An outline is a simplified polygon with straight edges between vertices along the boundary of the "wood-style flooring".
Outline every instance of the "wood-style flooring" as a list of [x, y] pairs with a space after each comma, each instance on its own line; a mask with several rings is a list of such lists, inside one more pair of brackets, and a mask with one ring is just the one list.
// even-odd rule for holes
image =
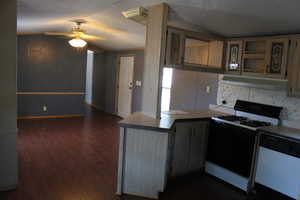
[[[83, 118], [57, 119], [19, 120], [18, 124], [19, 130], [17, 144], [18, 142], [19, 162], [19, 184], [16, 190], [0, 193], [0, 200], [122, 200], [142, 200], [143, 198], [128, 196], [119, 197], [115, 195], [117, 180], [117, 170], [119, 131], [117, 123], [120, 119], [112, 115], [93, 110], [88, 113], [87, 117]], [[247, 199], [246, 195], [242, 192], [209, 176], [203, 175], [196, 177], [191, 178], [187, 181], [180, 181], [169, 186], [166, 192], [161, 195], [160, 199], [165, 200], [195, 200], [199, 199], [204, 200], [243, 200]]]

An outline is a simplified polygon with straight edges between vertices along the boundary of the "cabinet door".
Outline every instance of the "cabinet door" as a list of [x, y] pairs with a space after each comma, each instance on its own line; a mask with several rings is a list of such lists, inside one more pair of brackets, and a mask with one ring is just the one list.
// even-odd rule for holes
[[242, 68], [242, 73], [245, 75], [261, 76], [265, 76], [267, 63], [266, 54], [267, 44], [267, 40], [264, 38], [252, 38], [254, 39], [250, 39], [244, 40], [243, 45], [243, 56], [242, 61], [243, 59]]
[[190, 135], [192, 130], [192, 126], [188, 123], [182, 123], [184, 122], [180, 123], [176, 123], [176, 129], [174, 146], [172, 163], [172, 167], [171, 176], [180, 176], [188, 173], [188, 166], [189, 156], [188, 158], [189, 153], [190, 139]]
[[300, 37], [299, 39], [297, 38], [298, 39], [294, 39], [291, 41], [291, 45], [289, 57], [288, 76], [288, 83], [289, 87], [288, 91], [288, 95], [292, 97], [300, 97]]
[[271, 39], [267, 41], [267, 52], [266, 57], [267, 61], [266, 72], [267, 75], [275, 77], [284, 78], [286, 75], [287, 58], [288, 52], [289, 42], [288, 38], [278, 38], [276, 39]]
[[197, 39], [187, 36], [185, 39], [184, 58], [184, 63], [188, 65], [191, 65], [198, 66], [196, 65], [203, 66], [208, 64], [209, 52], [209, 42]]
[[223, 60], [224, 46], [224, 42], [222, 41], [205, 41], [200, 39], [196, 39], [187, 35], [185, 38], [185, 43], [184, 41], [185, 46], [184, 51], [184, 62], [186, 66], [193, 66], [198, 67], [196, 66], [207, 68], [215, 68], [219, 69], [223, 68]]
[[182, 67], [183, 65], [183, 60], [184, 38], [184, 33], [183, 31], [172, 28], [168, 28], [167, 42], [166, 55], [166, 66], [169, 67]]
[[208, 122], [203, 121], [197, 122], [186, 122], [176, 123], [176, 129], [174, 146], [172, 163], [172, 167], [171, 176], [176, 177], [174, 176], [179, 176], [183, 175], [200, 170], [204, 167], [205, 156], [206, 152], [207, 137], [208, 129]]
[[226, 62], [226, 72], [232, 74], [241, 74], [241, 70], [242, 54], [242, 46], [243, 42], [240, 40], [236, 41], [228, 41], [227, 43]]
[[191, 172], [199, 170], [203, 168], [204, 167], [205, 155], [208, 132], [208, 122], [197, 122], [193, 127], [190, 139], [190, 144], [189, 163], [189, 171]]
[[224, 42], [222, 41], [212, 41], [210, 42], [209, 43], [208, 61], [208, 67], [217, 68], [223, 68], [223, 66]]

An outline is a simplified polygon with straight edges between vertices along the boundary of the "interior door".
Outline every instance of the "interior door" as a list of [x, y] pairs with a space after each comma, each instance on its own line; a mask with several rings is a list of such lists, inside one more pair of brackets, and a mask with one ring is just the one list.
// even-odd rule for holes
[[124, 118], [130, 115], [132, 111], [132, 97], [133, 81], [134, 61], [134, 56], [120, 56], [119, 73], [118, 94], [118, 103], [117, 110], [118, 115]]

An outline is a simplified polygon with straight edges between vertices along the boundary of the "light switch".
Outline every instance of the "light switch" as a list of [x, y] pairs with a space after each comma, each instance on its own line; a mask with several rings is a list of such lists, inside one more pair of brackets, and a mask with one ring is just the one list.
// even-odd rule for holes
[[136, 86], [141, 87], [142, 84], [141, 81], [136, 81]]
[[43, 111], [46, 112], [47, 112], [47, 106], [45, 104], [43, 107]]
[[211, 92], [211, 87], [210, 86], [206, 86], [206, 92], [209, 93]]

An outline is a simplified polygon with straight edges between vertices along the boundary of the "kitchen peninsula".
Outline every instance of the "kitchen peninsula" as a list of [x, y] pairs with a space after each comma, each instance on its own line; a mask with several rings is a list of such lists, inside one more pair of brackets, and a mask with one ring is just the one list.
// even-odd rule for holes
[[160, 119], [153, 118], [140, 113], [135, 113], [120, 122], [119, 166], [118, 173], [118, 194], [128, 194], [158, 199], [159, 192], [164, 192], [166, 184], [168, 178], [179, 176], [204, 169], [205, 155], [208, 132], [208, 125], [211, 117], [218, 117], [228, 115], [221, 112], [210, 110], [204, 110], [202, 111], [175, 111], [163, 112]]

